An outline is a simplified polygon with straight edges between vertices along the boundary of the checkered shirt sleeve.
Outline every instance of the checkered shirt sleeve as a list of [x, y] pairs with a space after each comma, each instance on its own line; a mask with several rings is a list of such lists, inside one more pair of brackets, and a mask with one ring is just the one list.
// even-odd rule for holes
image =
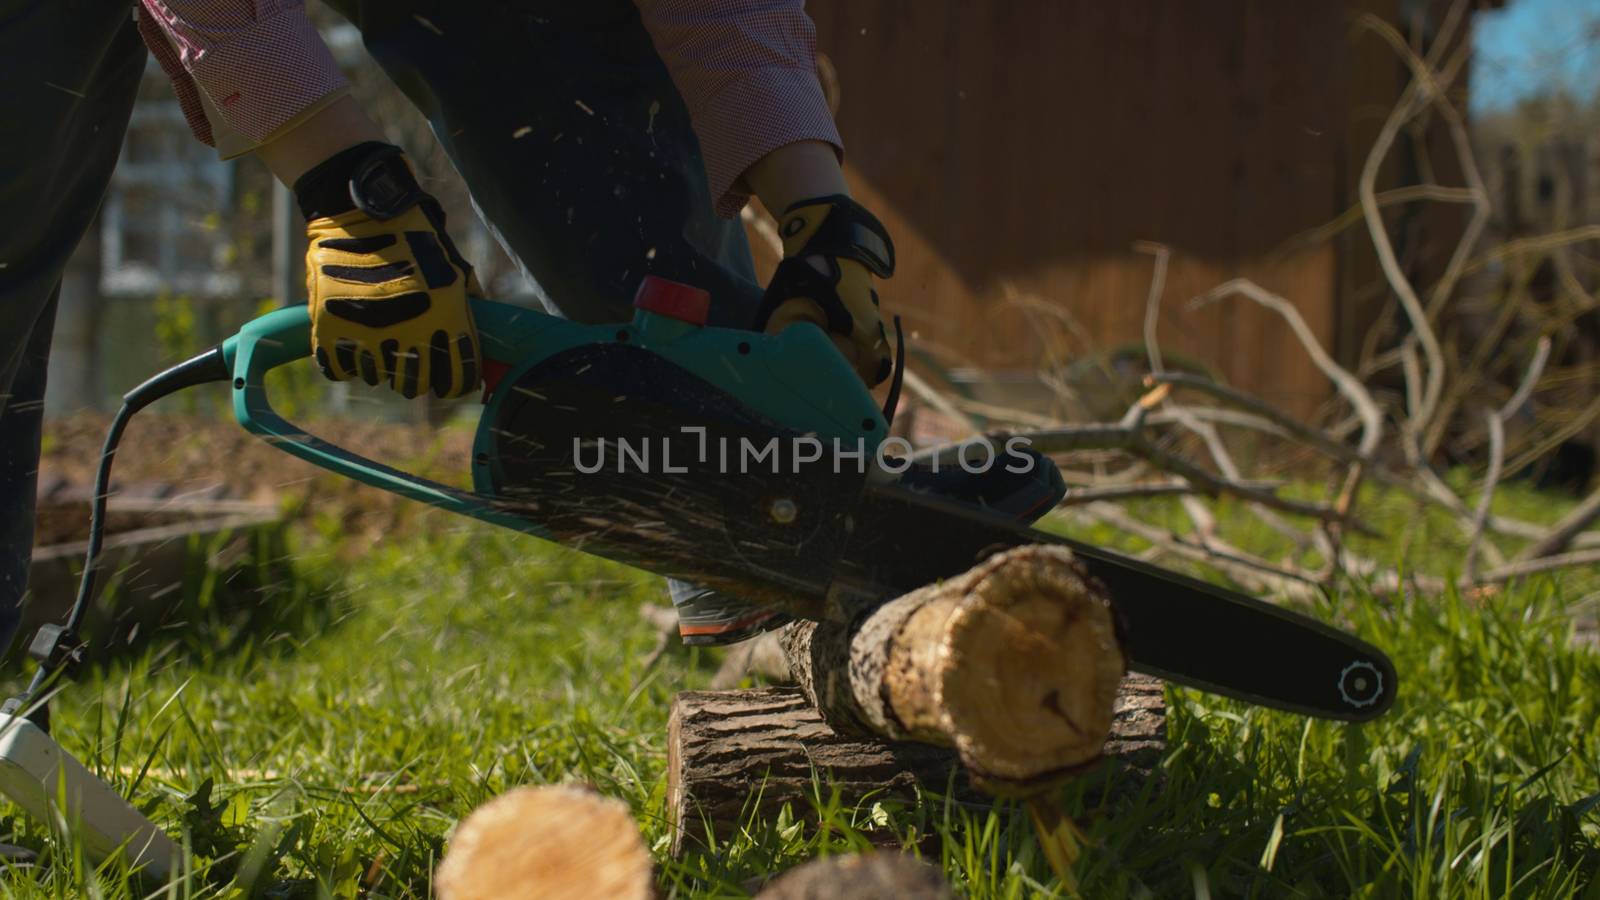
[[720, 216], [736, 216], [751, 194], [740, 182], [742, 174], [765, 154], [791, 143], [812, 139], [833, 145], [842, 158], [843, 146], [816, 73], [816, 29], [804, 10], [804, 0], [635, 0], [645, 25], [688, 108], [701, 147], [713, 200]]
[[[741, 175], [765, 154], [791, 143], [817, 139], [844, 151], [816, 73], [816, 31], [799, 0], [635, 0], [650, 36], [685, 101], [702, 150], [713, 201], [719, 214], [735, 217], [750, 197]], [[194, 134], [208, 145], [216, 143], [200, 97], [202, 92], [230, 129], [257, 143], [265, 142], [280, 128], [348, 83], [305, 13], [303, 0], [141, 0], [140, 26], [148, 45], [171, 78]]]
[[277, 130], [320, 101], [347, 86], [346, 79], [305, 13], [303, 0], [140, 0], [139, 25], [145, 41], [170, 78], [195, 137], [213, 146], [216, 142], [200, 98], [201, 91], [231, 130], [258, 144], [270, 139]]

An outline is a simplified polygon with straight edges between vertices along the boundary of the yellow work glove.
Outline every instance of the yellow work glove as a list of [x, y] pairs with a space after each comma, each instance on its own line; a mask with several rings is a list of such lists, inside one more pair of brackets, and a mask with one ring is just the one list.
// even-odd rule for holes
[[799, 201], [788, 208], [778, 220], [785, 254], [768, 286], [757, 316], [757, 328], [773, 334], [805, 321], [825, 330], [870, 388], [889, 378], [893, 367], [890, 345], [880, 316], [878, 296], [872, 279], [891, 277], [894, 267], [894, 248], [885, 229], [873, 215], [847, 196], [834, 195]]
[[480, 380], [478, 339], [466, 298], [480, 292], [472, 271], [445, 231], [445, 217], [436, 199], [421, 190], [398, 147], [372, 142], [341, 152], [297, 181], [294, 189], [307, 220], [308, 246], [306, 264], [314, 356], [326, 376], [337, 381], [359, 377], [372, 386], [383, 382], [409, 399], [429, 390], [440, 398], [460, 397], [476, 389]]

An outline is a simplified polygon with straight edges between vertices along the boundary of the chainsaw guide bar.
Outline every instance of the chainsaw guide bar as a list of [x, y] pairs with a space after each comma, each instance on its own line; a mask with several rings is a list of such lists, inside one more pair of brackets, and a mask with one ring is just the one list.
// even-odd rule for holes
[[[1387, 711], [1396, 696], [1397, 676], [1389, 659], [1375, 647], [1305, 615], [1092, 546], [1022, 526], [982, 509], [929, 496], [885, 480], [871, 462], [888, 434], [888, 422], [860, 381], [818, 328], [792, 328], [777, 336], [704, 326], [671, 310], [651, 309], [642, 288], [638, 312], [629, 325], [581, 325], [521, 307], [473, 300], [490, 373], [473, 456], [473, 491], [446, 486], [388, 467], [310, 436], [272, 411], [263, 382], [265, 372], [309, 354], [309, 319], [303, 308], [280, 310], [248, 324], [222, 348], [234, 372], [234, 409], [241, 424], [293, 455], [382, 489], [755, 603], [776, 605], [802, 618], [838, 617], [965, 571], [999, 550], [1038, 542], [1068, 547], [1105, 587], [1119, 613], [1132, 669], [1196, 688], [1287, 711], [1349, 721], [1367, 721]], [[771, 452], [731, 466], [726, 447]]]

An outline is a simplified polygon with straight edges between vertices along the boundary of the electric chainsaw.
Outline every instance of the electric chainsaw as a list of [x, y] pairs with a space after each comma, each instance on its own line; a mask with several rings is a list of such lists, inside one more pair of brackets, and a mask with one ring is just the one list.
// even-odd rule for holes
[[[424, 503], [811, 619], [838, 618], [969, 569], [1001, 549], [1038, 542], [1066, 546], [1106, 587], [1119, 616], [1131, 668], [1188, 686], [1295, 713], [1351, 721], [1369, 720], [1387, 711], [1396, 696], [1396, 672], [1383, 652], [1330, 626], [1233, 591], [1011, 521], [990, 511], [913, 490], [896, 481], [894, 445], [889, 429], [900, 372], [883, 410], [820, 328], [793, 327], [775, 335], [704, 326], [710, 297], [696, 288], [647, 277], [629, 324], [583, 325], [528, 308], [480, 299], [470, 301], [483, 352], [484, 398], [471, 456], [471, 490], [426, 480], [317, 438], [281, 417], [271, 406], [266, 375], [311, 355], [309, 311], [300, 305], [255, 318], [218, 347], [171, 368], [129, 392], [108, 434], [96, 487], [88, 561], [74, 612], [65, 625], [43, 628], [29, 651], [41, 664], [31, 690], [8, 704], [0, 721], [0, 789], [38, 804], [40, 779], [88, 779], [78, 792], [105, 806], [111, 847], [136, 837], [128, 853], [159, 871], [170, 847], [153, 827], [129, 830], [126, 802], [78, 766], [43, 733], [39, 693], [82, 649], [75, 633], [93, 588], [111, 456], [130, 417], [158, 397], [201, 383], [229, 382], [237, 422], [276, 447], [321, 468]], [[27, 744], [33, 756], [19, 762], [10, 748]], [[1005, 464], [989, 446], [987, 464]]]

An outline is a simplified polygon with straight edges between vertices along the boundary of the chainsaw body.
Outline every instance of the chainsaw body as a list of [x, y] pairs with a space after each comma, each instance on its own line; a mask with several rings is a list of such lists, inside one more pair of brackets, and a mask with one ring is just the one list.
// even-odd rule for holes
[[[310, 355], [308, 308], [280, 309], [248, 323], [222, 346], [233, 377], [233, 410], [239, 423], [277, 447], [322, 468], [416, 500], [667, 575], [779, 604], [798, 616], [819, 617], [833, 558], [849, 531], [848, 508], [888, 430], [887, 420], [859, 378], [818, 328], [794, 328], [777, 335], [703, 326], [703, 309], [641, 293], [634, 319], [627, 324], [584, 325], [528, 308], [480, 299], [470, 301], [486, 361], [484, 406], [473, 444], [471, 491], [420, 478], [319, 439], [281, 417], [270, 405], [266, 372]], [[660, 527], [663, 504], [704, 512], [691, 529]], [[844, 448], [850, 465], [815, 464]]]
[[820, 329], [797, 326], [776, 336], [704, 326], [704, 305], [686, 304], [674, 284], [654, 296], [648, 279], [633, 320], [621, 325], [581, 325], [530, 309], [473, 299], [485, 359], [485, 406], [474, 440], [471, 490], [447, 486], [384, 465], [305, 433], [272, 410], [264, 379], [270, 369], [310, 356], [310, 320], [305, 306], [279, 310], [247, 324], [223, 345], [238, 422], [276, 446], [325, 469], [435, 506], [812, 619], [836, 618], [967, 570], [1002, 549], [1032, 542], [1066, 545], [1108, 589], [1123, 621], [1132, 669], [1286, 711], [1356, 721], [1374, 718], [1391, 706], [1398, 686], [1393, 666], [1380, 650], [1332, 627], [1252, 597], [1069, 539], [1017, 525], [999, 516], [903, 488], [880, 475], [889, 422], [853, 371]]
[[23, 710], [76, 648], [75, 628], [92, 590], [112, 457], [128, 418], [154, 400], [194, 385], [228, 380], [239, 424], [284, 451], [337, 474], [434, 506], [810, 619], [838, 618], [962, 572], [1008, 547], [1048, 542], [1065, 546], [1108, 590], [1119, 616], [1131, 668], [1254, 703], [1322, 717], [1358, 721], [1382, 715], [1396, 697], [1396, 672], [1382, 651], [1322, 623], [1244, 595], [914, 490], [887, 477], [888, 418], [820, 328], [791, 326], [778, 336], [704, 326], [709, 296], [686, 286], [646, 278], [631, 323], [587, 326], [526, 308], [473, 298], [485, 374], [484, 408], [473, 443], [470, 490], [401, 471], [309, 434], [274, 411], [265, 381], [269, 371], [312, 355], [309, 308], [284, 308], [249, 322], [221, 345], [169, 369], [126, 393], [102, 453], [83, 584], [68, 623], [34, 640], [44, 648], [34, 683], [0, 710], [0, 792], [40, 819], [76, 825], [95, 860], [117, 854], [155, 874], [167, 875], [184, 854], [143, 815], [60, 748]]

